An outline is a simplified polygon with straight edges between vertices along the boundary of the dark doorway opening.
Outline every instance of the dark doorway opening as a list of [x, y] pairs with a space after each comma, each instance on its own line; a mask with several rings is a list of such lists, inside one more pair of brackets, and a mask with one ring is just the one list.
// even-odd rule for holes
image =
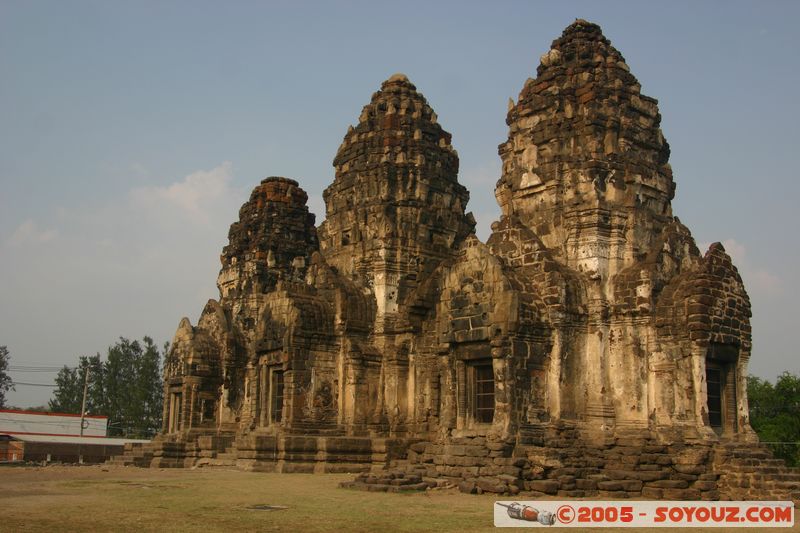
[[712, 428], [721, 430], [723, 426], [722, 403], [722, 391], [721, 370], [718, 368], [713, 368], [707, 367], [706, 371], [707, 391], [707, 397], [709, 421]]

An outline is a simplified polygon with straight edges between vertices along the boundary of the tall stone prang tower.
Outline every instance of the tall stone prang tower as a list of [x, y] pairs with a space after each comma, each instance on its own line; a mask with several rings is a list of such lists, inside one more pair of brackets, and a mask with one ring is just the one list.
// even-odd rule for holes
[[660, 118], [656, 100], [642, 94], [640, 85], [619, 53], [602, 34], [598, 26], [589, 23], [570, 26], [541, 59], [537, 77], [526, 82], [517, 102], [508, 112], [509, 139], [499, 147], [504, 171], [495, 191], [504, 216], [516, 215], [522, 223], [533, 230], [560, 261], [605, 285], [621, 270], [639, 260], [650, 250], [654, 238], [672, 219], [670, 202], [676, 190], [668, 162], [669, 147], [659, 128]]
[[[570, 368], [562, 366], [557, 400], [551, 406], [551, 412], [585, 419], [585, 431], [624, 427], [698, 428], [703, 434], [705, 382], [701, 369], [706, 361], [724, 360], [722, 387], [727, 390], [726, 432], [748, 431], [745, 375], [750, 352], [749, 301], [741, 280], [718, 244], [703, 259], [688, 230], [673, 216], [670, 203], [676, 189], [668, 161], [669, 147], [661, 131], [657, 100], [641, 94], [641, 87], [622, 57], [596, 25], [580, 20], [568, 27], [543, 56], [535, 79], [527, 79], [517, 102], [508, 111], [509, 139], [498, 148], [504, 166], [495, 192], [503, 214], [500, 233], [508, 226], [518, 227], [537, 237], [549, 257], [574, 274], [571, 291], [584, 296], [580, 309], [560, 331], [558, 353], [551, 358], [551, 370], [558, 358], [581, 369], [572, 376]], [[718, 291], [707, 287], [686, 301], [685, 313], [676, 315], [665, 297], [685, 278], [694, 278], [713, 260], [725, 262], [727, 270], [717, 270]], [[689, 323], [715, 305], [724, 310], [715, 329], [713, 313], [689, 328]], [[694, 390], [689, 396], [678, 390], [690, 383]], [[564, 338], [571, 346], [565, 350], [560, 344]], [[726, 356], [707, 355], [724, 352]]]
[[485, 244], [474, 235], [474, 218], [465, 210], [470, 194], [457, 180], [458, 156], [430, 105], [406, 76], [397, 73], [382, 84], [344, 138], [334, 160], [335, 178], [323, 194], [327, 217], [317, 229], [298, 181], [269, 177], [256, 187], [230, 230], [218, 280], [219, 300], [209, 300], [196, 325], [182, 319], [165, 365], [164, 428], [153, 443], [120, 460], [157, 466], [236, 465], [244, 469], [289, 472], [365, 472], [347, 486], [372, 490], [410, 490], [454, 483], [463, 491], [570, 497], [799, 500], [800, 473], [773, 459], [749, 426], [746, 377], [751, 350], [750, 302], [736, 267], [718, 242], [702, 253], [670, 207], [675, 189], [656, 99], [645, 96], [625, 61], [595, 24], [578, 19], [556, 40], [507, 112], [508, 138], [498, 147], [502, 166], [495, 191], [502, 213]]
[[334, 159], [336, 178], [324, 193], [327, 217], [320, 227], [321, 249], [328, 263], [376, 295], [378, 328], [392, 327], [401, 303], [420, 280], [430, 274], [442, 260], [451, 257], [455, 248], [474, 228], [475, 220], [464, 212], [470, 193], [457, 181], [458, 157], [451, 143], [451, 135], [438, 124], [436, 113], [404, 74], [396, 74], [385, 81], [362, 111], [357, 127], [349, 129]]

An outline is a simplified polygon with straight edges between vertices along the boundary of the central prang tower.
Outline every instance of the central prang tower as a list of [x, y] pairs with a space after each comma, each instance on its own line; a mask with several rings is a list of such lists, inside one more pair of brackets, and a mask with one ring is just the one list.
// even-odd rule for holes
[[509, 139], [499, 147], [502, 164], [502, 175], [495, 192], [503, 214], [517, 216], [522, 223], [533, 230], [558, 259], [604, 284], [621, 269], [641, 259], [650, 249], [654, 238], [671, 219], [671, 202], [675, 189], [668, 160], [669, 147], [659, 128], [660, 118], [656, 100], [640, 93], [641, 87], [620, 54], [603, 35], [599, 26], [579, 20], [567, 28], [542, 58], [535, 80], [529, 78], [521, 92], [517, 103], [510, 106], [506, 121], [509, 126]]
[[430, 274], [443, 259], [451, 257], [460, 242], [472, 231], [475, 224], [471, 214], [464, 215], [470, 193], [457, 181], [458, 157], [451, 143], [451, 134], [442, 129], [432, 108], [404, 74], [396, 74], [385, 81], [362, 111], [357, 126], [348, 130], [334, 160], [335, 180], [324, 192], [327, 217], [319, 229], [321, 252], [329, 264], [374, 294], [377, 305], [377, 331], [391, 330], [400, 304], [417, 285], [418, 281]]

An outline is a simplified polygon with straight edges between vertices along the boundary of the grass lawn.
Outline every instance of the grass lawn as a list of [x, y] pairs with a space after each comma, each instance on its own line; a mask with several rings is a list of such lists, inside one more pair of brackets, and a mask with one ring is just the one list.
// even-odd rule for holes
[[[337, 486], [340, 481], [353, 479], [351, 475], [269, 474], [217, 469], [166, 470], [97, 466], [51, 466], [47, 467], [0, 467], [0, 531], [285, 531], [289, 532], [334, 531], [493, 531], [493, 503], [497, 498], [490, 495], [472, 496], [449, 490], [407, 494], [374, 493], [341, 489]], [[286, 506], [280, 510], [256, 510], [249, 507], [261, 505]], [[800, 523], [792, 530], [800, 531]]]

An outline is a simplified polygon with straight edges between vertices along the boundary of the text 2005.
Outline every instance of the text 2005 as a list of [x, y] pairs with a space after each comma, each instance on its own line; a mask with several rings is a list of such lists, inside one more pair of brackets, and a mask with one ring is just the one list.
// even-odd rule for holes
[[627, 523], [633, 521], [633, 508], [628, 506], [620, 507], [579, 507], [577, 510], [577, 521], [586, 523], [599, 522], [620, 522]]

